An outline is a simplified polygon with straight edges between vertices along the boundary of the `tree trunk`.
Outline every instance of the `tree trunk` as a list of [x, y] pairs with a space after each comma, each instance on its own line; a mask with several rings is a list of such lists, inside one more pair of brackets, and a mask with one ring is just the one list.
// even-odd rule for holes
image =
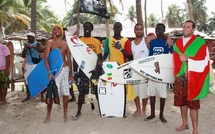
[[[136, 13], [137, 19], [137, 23], [143, 24], [142, 11], [142, 9], [141, 0], [136, 0]], [[143, 35], [144, 37], [144, 32]]]
[[145, 18], [145, 33], [147, 36], [147, 0], [145, 0], [144, 6]]
[[188, 9], [190, 20], [194, 21], [193, 17], [193, 13], [191, 0], [187, 0]]
[[163, 13], [163, 0], [161, 0], [161, 11], [162, 23], [164, 23], [164, 19], [162, 18], [164, 18]]
[[36, 25], [36, 0], [31, 0], [31, 32], [35, 33], [36, 36], [36, 28], [37, 30]]
[[3, 32], [4, 34], [3, 30], [3, 28], [0, 22], [0, 43], [3, 41], [4, 37]]
[[[110, 35], [109, 24], [109, 20], [107, 19], [105, 19], [106, 33], [107, 37], [111, 36]], [[107, 10], [107, 1], [105, 0], [103, 0], [104, 5]]]
[[[80, 31], [80, 9], [79, 11], [80, 5], [80, 0], [78, 0], [77, 3], [77, 37], [79, 37]], [[78, 27], [78, 25], [79, 25], [79, 26]]]

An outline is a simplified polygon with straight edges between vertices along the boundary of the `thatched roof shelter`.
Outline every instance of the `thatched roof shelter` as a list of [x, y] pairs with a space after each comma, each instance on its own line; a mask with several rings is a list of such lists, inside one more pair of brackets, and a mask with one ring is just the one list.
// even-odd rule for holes
[[[106, 28], [105, 24], [94, 24], [94, 29], [91, 34], [92, 34], [93, 37], [105, 38], [107, 37], [106, 32]], [[179, 37], [183, 36], [182, 29], [183, 28], [166, 28], [166, 29], [165, 33], [173, 38], [179, 38]], [[133, 27], [124, 27], [123, 25], [123, 31], [122, 29], [121, 35], [128, 38], [135, 38], [134, 29]], [[68, 27], [67, 28], [70, 33], [74, 33], [76, 30], [77, 29], [77, 25], [72, 25], [74, 26]], [[203, 37], [203, 38], [208, 36], [208, 35], [202, 32], [200, 32], [196, 30], [194, 34]], [[155, 28], [151, 27], [147, 27], [147, 32], [150, 33], [155, 33]], [[84, 32], [82, 23], [81, 25], [80, 23], [80, 32], [79, 36], [83, 36]], [[113, 34], [113, 24], [109, 24], [110, 35], [112, 36]]]
[[[4, 39], [5, 40], [27, 40], [27, 35], [26, 37], [27, 33], [31, 32], [31, 30], [29, 29], [27, 30], [23, 30], [16, 32], [11, 33], [13, 34], [7, 35], [6, 36]], [[51, 33], [45, 31], [41, 31], [37, 30], [36, 35], [36, 40], [47, 40], [50, 36], [51, 38]]]

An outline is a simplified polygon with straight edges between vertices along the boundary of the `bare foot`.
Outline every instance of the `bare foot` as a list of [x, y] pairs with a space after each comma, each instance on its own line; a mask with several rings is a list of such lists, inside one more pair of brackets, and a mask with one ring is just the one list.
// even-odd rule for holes
[[41, 98], [41, 102], [45, 102], [45, 99], [43, 98]]
[[49, 122], [50, 122], [51, 118], [50, 120], [50, 117], [47, 117], [44, 121], [43, 123], [45, 124]]
[[189, 126], [187, 125], [183, 125], [178, 128], [175, 128], [175, 131], [178, 132], [182, 132], [184, 130], [189, 129]]
[[68, 121], [68, 117], [66, 117], [68, 116], [64, 117], [64, 123]]
[[7, 102], [0, 102], [1, 105], [5, 105], [10, 104], [10, 103], [6, 101]]
[[137, 115], [141, 115], [141, 112], [140, 111], [136, 111], [131, 115], [134, 117], [139, 116]]
[[155, 119], [155, 115], [152, 115], [148, 116], [148, 117], [143, 120], [145, 121], [149, 121], [153, 119], [154, 117]]
[[146, 113], [142, 111], [141, 115], [144, 116], [146, 115]]
[[67, 101], [69, 102], [75, 102], [77, 100], [74, 98], [72, 98]]
[[160, 116], [160, 121], [161, 119], [162, 123], [167, 123], [167, 120], [162, 116]]
[[29, 100], [31, 99], [27, 97], [20, 102], [24, 102]]
[[78, 120], [78, 119], [81, 115], [81, 113], [77, 113], [74, 118], [73, 116], [73, 118], [75, 121]]

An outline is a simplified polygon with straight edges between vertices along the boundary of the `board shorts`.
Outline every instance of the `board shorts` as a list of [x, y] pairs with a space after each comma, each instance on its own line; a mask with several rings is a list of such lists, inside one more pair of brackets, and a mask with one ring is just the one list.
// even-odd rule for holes
[[63, 67], [61, 71], [55, 80], [56, 84], [58, 88], [58, 91], [59, 97], [61, 92], [63, 96], [68, 96], [70, 95], [69, 84], [69, 68], [70, 67], [66, 66], [64, 67]]
[[139, 98], [144, 99], [148, 98], [147, 93], [148, 83], [139, 83], [141, 84], [137, 84], [133, 85], [134, 91], [136, 96], [139, 96]]
[[197, 110], [200, 109], [200, 101], [198, 100], [189, 101], [188, 98], [188, 82], [187, 77], [183, 76], [179, 76], [181, 77], [175, 77], [174, 91], [174, 104], [175, 106], [179, 106], [179, 107], [187, 105], [188, 107], [188, 108]]
[[84, 95], [89, 93], [89, 81], [90, 81], [88, 77], [82, 72], [80, 72], [79, 75], [79, 79], [76, 83], [76, 84], [78, 87], [79, 93], [80, 95]]
[[150, 96], [156, 96], [156, 92], [158, 94], [160, 98], [167, 98], [167, 84], [166, 83], [162, 83], [150, 80], [148, 80], [148, 84], [147, 95]]
[[27, 86], [28, 84], [27, 78], [32, 71], [37, 65], [38, 64], [31, 64], [33, 65], [27, 64], [25, 66], [25, 71], [24, 75]]
[[9, 78], [6, 74], [5, 76], [5, 71], [4, 70], [0, 70], [0, 89], [4, 89], [9, 88], [9, 82], [10, 84]]

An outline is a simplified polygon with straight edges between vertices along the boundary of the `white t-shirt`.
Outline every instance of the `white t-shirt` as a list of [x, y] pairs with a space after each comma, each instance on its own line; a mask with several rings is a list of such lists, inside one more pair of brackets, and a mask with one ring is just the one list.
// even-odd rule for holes
[[134, 59], [138, 59], [143, 58], [149, 56], [149, 48], [148, 50], [147, 46], [145, 42], [145, 38], [143, 37], [141, 42], [139, 44], [135, 44], [133, 40], [131, 43], [131, 48], [133, 56]]
[[185, 46], [190, 39], [192, 37], [188, 37], [186, 38], [183, 36], [182, 40], [183, 38], [183, 46]]

